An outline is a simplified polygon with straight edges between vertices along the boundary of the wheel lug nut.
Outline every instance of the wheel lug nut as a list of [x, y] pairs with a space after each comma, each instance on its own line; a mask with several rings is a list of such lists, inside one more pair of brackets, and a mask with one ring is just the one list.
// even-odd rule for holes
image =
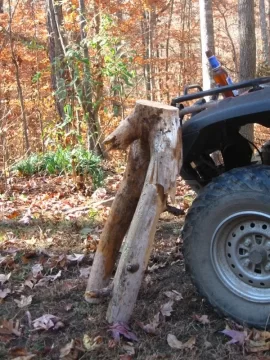
[[270, 263], [267, 263], [265, 267], [265, 271], [270, 271]]
[[248, 259], [246, 259], [243, 264], [245, 266], [243, 267], [248, 267], [251, 263], [252, 262]]
[[251, 239], [247, 238], [249, 239], [247, 239], [244, 241], [244, 245], [247, 247], [249, 247], [252, 243]]

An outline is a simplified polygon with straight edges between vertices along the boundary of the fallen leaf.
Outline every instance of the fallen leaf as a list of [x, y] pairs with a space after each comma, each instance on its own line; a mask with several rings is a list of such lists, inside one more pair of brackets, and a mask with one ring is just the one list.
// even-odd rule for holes
[[48, 275], [43, 277], [36, 283], [35, 287], [40, 287], [44, 286], [49, 282], [53, 282], [57, 279], [61, 277], [61, 270], [59, 270], [59, 272], [55, 275]]
[[164, 294], [169, 298], [174, 301], [179, 301], [183, 299], [183, 298], [182, 294], [176, 291], [177, 290], [173, 290], [171, 291], [166, 291]]
[[0, 274], [0, 285], [2, 285], [8, 281], [11, 275], [11, 273], [7, 274], [8, 275], [4, 274]]
[[73, 253], [75, 254], [69, 255], [66, 256], [67, 260], [72, 261], [70, 262], [75, 262], [75, 261], [79, 263], [84, 259], [85, 255], [83, 254], [79, 254]]
[[163, 263], [155, 263], [151, 266], [148, 266], [147, 270], [151, 273], [160, 268], [164, 268], [167, 264], [167, 262]]
[[124, 336], [125, 338], [129, 340], [138, 341], [138, 339], [136, 335], [131, 331], [128, 325], [122, 322], [117, 322], [110, 326], [108, 331], [111, 332], [113, 337], [116, 342], [120, 341], [120, 335]]
[[204, 325], [209, 324], [210, 324], [210, 322], [208, 318], [208, 315], [204, 315], [200, 316], [196, 314], [192, 317], [194, 317], [194, 319]]
[[65, 310], [67, 312], [68, 312], [72, 310], [73, 306], [73, 304], [71, 303], [67, 304], [66, 303]]
[[127, 354], [124, 354], [119, 356], [119, 360], [132, 360], [133, 359], [131, 355]]
[[7, 289], [0, 290], [0, 299], [4, 299], [10, 292], [11, 294], [11, 290], [9, 288], [5, 288]]
[[89, 351], [95, 350], [96, 348], [100, 347], [103, 341], [102, 337], [100, 336], [95, 337], [94, 339], [89, 336], [90, 335], [84, 334], [83, 339], [83, 344], [86, 350]]
[[153, 321], [150, 323], [145, 325], [139, 321], [138, 324], [146, 333], [154, 335], [157, 335], [158, 331], [157, 328], [159, 325], [160, 317], [160, 313], [157, 313], [154, 317]]
[[184, 350], [185, 349], [192, 349], [196, 342], [196, 338], [193, 336], [186, 342], [184, 343], [180, 341], [172, 334], [168, 334], [167, 339], [167, 341], [170, 347], [174, 349]]
[[28, 352], [25, 348], [19, 347], [14, 347], [9, 350], [9, 355], [12, 356], [12, 360], [28, 360], [33, 359], [38, 356], [36, 354], [32, 354]]
[[246, 331], [240, 331], [228, 329], [224, 329], [224, 330], [220, 332], [222, 333], [232, 338], [231, 339], [227, 344], [231, 344], [238, 343], [241, 345], [243, 345], [247, 336], [247, 335]]
[[67, 343], [65, 346], [60, 349], [60, 354], [59, 358], [61, 359], [70, 360], [77, 360], [80, 356], [81, 354], [85, 352], [84, 349], [83, 349], [80, 341], [72, 339], [71, 342]]
[[31, 270], [34, 278], [35, 278], [42, 272], [43, 268], [44, 267], [40, 264], [39, 263], [35, 264], [34, 266], [32, 266]]
[[21, 335], [21, 331], [19, 330], [20, 324], [18, 320], [14, 321], [13, 320], [9, 320], [3, 319], [5, 320], [0, 321], [0, 334], [3, 335], [10, 335], [15, 334], [13, 335], [19, 336]]
[[23, 295], [21, 295], [21, 299], [20, 300], [14, 299], [14, 303], [15, 301], [17, 305], [20, 309], [21, 308], [25, 307], [31, 304], [32, 302], [32, 300], [33, 296], [29, 295], [28, 297]]
[[35, 329], [36, 330], [50, 330], [48, 329], [56, 330], [64, 326], [64, 325], [60, 320], [60, 318], [50, 314], [46, 314], [34, 320], [33, 321], [33, 326]]
[[122, 347], [123, 350], [129, 355], [135, 355], [135, 351], [134, 347], [132, 343], [126, 343], [128, 344], [124, 344]]
[[172, 306], [174, 303], [173, 299], [172, 301], [171, 299], [170, 301], [166, 303], [161, 306], [160, 311], [162, 314], [162, 315], [167, 317], [171, 316], [171, 312], [173, 311]]
[[80, 273], [79, 277], [86, 278], [88, 278], [90, 274], [91, 268], [92, 267], [83, 267], [85, 268], [81, 268], [79, 269]]
[[270, 350], [270, 344], [269, 340], [268, 342], [264, 340], [258, 341], [248, 340], [246, 348], [247, 352], [252, 353], [254, 353], [266, 351]]

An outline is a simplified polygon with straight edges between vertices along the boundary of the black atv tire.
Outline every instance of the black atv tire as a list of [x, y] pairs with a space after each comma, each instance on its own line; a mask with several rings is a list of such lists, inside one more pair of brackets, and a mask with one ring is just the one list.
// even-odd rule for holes
[[199, 291], [212, 305], [226, 316], [230, 317], [242, 324], [263, 328], [270, 327], [270, 190], [270, 166], [259, 165], [234, 169], [222, 175], [206, 186], [195, 200], [186, 217], [183, 233], [185, 262], [188, 270], [191, 274], [192, 279]]

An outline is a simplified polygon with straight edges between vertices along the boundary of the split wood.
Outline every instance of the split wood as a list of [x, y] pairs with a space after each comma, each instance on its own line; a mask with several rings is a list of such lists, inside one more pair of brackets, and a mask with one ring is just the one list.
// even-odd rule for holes
[[125, 236], [125, 243], [113, 282], [112, 296], [107, 312], [107, 319], [109, 323], [122, 322], [128, 322], [133, 311], [144, 273], [148, 263], [153, 244], [158, 219], [165, 206], [168, 195], [174, 202], [176, 179], [180, 171], [182, 160], [182, 140], [179, 116], [179, 110], [174, 107], [150, 101], [141, 100], [136, 102], [134, 112], [123, 121], [113, 133], [106, 138], [105, 143], [112, 149], [126, 149], [131, 143], [127, 165], [123, 180], [113, 202], [110, 213], [101, 236], [86, 289], [85, 298], [90, 303], [100, 303], [100, 296], [96, 296], [99, 291], [108, 286], [122, 242]]

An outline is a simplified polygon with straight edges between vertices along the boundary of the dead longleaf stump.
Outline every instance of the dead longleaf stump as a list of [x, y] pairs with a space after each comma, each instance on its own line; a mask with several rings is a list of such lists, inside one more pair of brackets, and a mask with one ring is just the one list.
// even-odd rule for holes
[[[101, 297], [110, 294], [111, 298], [107, 312], [107, 319], [109, 323], [122, 322], [128, 322], [132, 313], [152, 248], [158, 219], [165, 206], [168, 195], [174, 201], [176, 179], [181, 167], [182, 157], [182, 140], [178, 108], [146, 100], [138, 100], [133, 113], [123, 120], [115, 131], [105, 139], [105, 144], [109, 145], [109, 149], [125, 149], [130, 145], [128, 161], [124, 177], [113, 203], [96, 252], [85, 295], [85, 299], [90, 303], [99, 303]], [[108, 287], [119, 251], [125, 236], [124, 246], [112, 285]]]

